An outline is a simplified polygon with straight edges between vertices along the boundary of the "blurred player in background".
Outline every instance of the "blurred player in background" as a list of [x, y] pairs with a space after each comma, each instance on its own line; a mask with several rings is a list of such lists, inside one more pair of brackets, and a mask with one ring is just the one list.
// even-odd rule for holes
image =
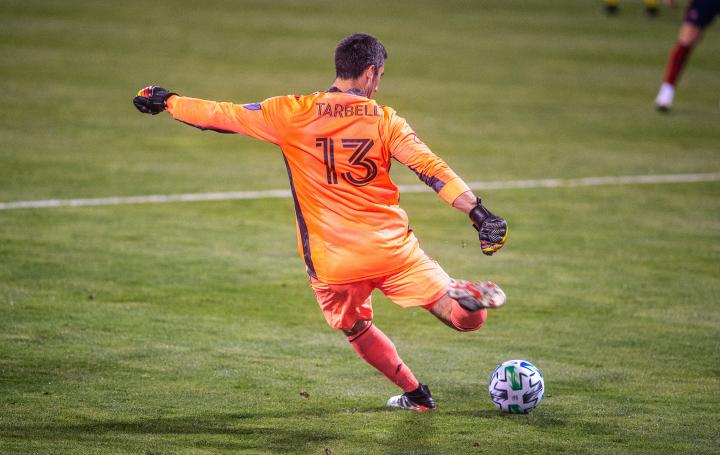
[[671, 50], [665, 70], [664, 80], [656, 97], [655, 102], [657, 109], [663, 112], [668, 112], [672, 105], [676, 85], [692, 51], [702, 38], [706, 27], [711, 24], [720, 11], [720, 0], [689, 0], [676, 43]]
[[257, 103], [240, 105], [183, 97], [156, 86], [145, 87], [134, 99], [135, 106], [143, 113], [156, 114], [166, 110], [177, 120], [204, 130], [243, 134], [279, 145], [286, 165], [295, 207], [299, 252], [305, 263], [311, 286], [328, 324], [344, 332], [356, 353], [405, 392], [389, 399], [388, 406], [419, 411], [436, 408], [428, 386], [420, 383], [400, 358], [392, 341], [373, 324], [372, 291], [377, 288], [401, 307], [424, 307], [445, 324], [458, 331], [478, 330], [487, 317], [486, 308], [497, 308], [505, 302], [505, 293], [492, 282], [471, 282], [451, 279], [439, 265], [424, 253], [408, 224], [407, 214], [399, 207], [399, 191], [388, 175], [392, 158], [410, 168], [448, 204], [467, 214], [478, 231], [482, 252], [490, 256], [505, 244], [507, 232], [507, 222], [488, 211], [460, 177], [456, 174], [420, 140], [408, 123], [393, 110], [372, 100], [383, 76], [387, 51], [378, 40], [368, 34], [353, 34], [342, 40], [335, 49], [336, 79], [330, 89], [305, 96], [279, 96]]
[[[620, 5], [620, 0], [604, 0], [606, 13], [611, 16], [617, 15], [619, 13]], [[659, 11], [658, 6], [658, 0], [644, 0], [645, 10], [646, 14], [650, 17], [654, 17], [658, 15]]]

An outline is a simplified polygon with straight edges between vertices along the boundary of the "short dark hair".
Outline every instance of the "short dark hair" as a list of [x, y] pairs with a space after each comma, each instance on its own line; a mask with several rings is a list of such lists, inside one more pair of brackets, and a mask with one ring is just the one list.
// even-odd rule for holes
[[372, 65], [379, 69], [387, 58], [387, 51], [381, 42], [373, 36], [363, 33], [355, 33], [344, 38], [337, 46], [335, 52], [336, 77], [343, 79], [355, 79], [362, 75], [365, 70]]

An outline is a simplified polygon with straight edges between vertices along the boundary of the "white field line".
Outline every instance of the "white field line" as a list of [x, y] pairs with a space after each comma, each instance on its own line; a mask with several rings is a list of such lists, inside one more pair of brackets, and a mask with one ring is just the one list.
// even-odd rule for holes
[[[155, 203], [238, 200], [244, 199], [291, 198], [290, 190], [275, 189], [275, 190], [226, 192], [166, 195], [158, 195], [114, 197], [83, 199], [58, 199], [10, 202], [0, 202], [0, 210], [31, 208], [73, 207]], [[471, 189], [476, 190], [541, 188], [576, 187], [612, 185], [702, 182], [720, 181], [720, 173], [696, 173], [694, 174], [680, 174], [589, 177], [573, 179], [549, 179], [472, 182], [468, 183]], [[414, 193], [431, 191], [425, 184], [416, 184], [414, 185], [398, 185], [401, 193]]]

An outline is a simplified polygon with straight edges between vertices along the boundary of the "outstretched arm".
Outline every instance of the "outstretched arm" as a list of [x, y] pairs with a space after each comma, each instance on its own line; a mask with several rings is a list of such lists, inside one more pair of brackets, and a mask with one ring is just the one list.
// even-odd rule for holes
[[271, 120], [275, 106], [272, 99], [259, 103], [239, 105], [227, 102], [218, 102], [180, 96], [157, 86], [150, 86], [141, 90], [132, 102], [140, 112], [154, 115], [166, 110], [177, 120], [200, 129], [226, 133], [237, 133], [257, 138], [272, 143], [279, 143], [278, 130]]
[[430, 150], [417, 136], [404, 119], [394, 116], [389, 129], [389, 145], [392, 156], [412, 169], [422, 181], [435, 190], [443, 200], [469, 216], [474, 227], [478, 231], [482, 252], [487, 255], [491, 255], [504, 246], [507, 238], [507, 224], [505, 220], [495, 215], [482, 205], [481, 199], [476, 197], [464, 181], [441, 159]]

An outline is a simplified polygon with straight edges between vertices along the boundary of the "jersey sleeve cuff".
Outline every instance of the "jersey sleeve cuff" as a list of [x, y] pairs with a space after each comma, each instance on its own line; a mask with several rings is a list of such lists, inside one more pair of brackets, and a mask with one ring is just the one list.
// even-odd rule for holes
[[470, 190], [467, 184], [459, 177], [455, 177], [446, 183], [439, 192], [438, 195], [447, 203], [452, 206], [455, 200], [462, 194]]
[[171, 113], [174, 107], [175, 103], [179, 97], [179, 95], [172, 94], [165, 101], [165, 106], [167, 111]]

